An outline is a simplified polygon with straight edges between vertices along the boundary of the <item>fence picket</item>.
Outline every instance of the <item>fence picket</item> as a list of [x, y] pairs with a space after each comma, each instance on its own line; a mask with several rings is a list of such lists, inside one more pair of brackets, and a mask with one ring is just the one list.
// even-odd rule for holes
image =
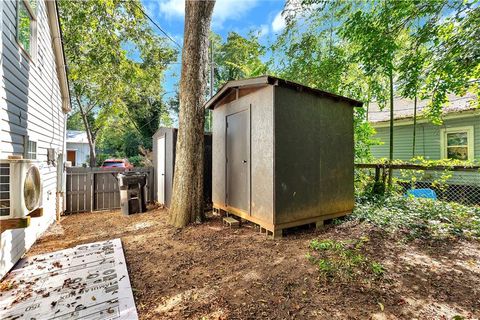
[[[70, 167], [66, 169], [66, 208], [65, 213], [75, 213], [116, 209], [120, 208], [120, 198], [118, 184], [115, 175], [126, 170], [119, 168], [112, 169], [96, 168], [90, 168]], [[147, 193], [146, 197], [147, 201], [153, 200], [153, 168], [134, 168], [129, 171], [147, 173]]]

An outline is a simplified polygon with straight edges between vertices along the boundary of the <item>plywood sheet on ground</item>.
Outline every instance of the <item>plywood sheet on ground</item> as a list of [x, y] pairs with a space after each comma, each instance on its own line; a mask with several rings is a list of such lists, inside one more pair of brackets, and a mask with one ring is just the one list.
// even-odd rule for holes
[[40, 255], [27, 258], [21, 261], [0, 284], [0, 319], [10, 320], [17, 319], [83, 319], [138, 319], [123, 251], [120, 238], [77, 246], [73, 248]]

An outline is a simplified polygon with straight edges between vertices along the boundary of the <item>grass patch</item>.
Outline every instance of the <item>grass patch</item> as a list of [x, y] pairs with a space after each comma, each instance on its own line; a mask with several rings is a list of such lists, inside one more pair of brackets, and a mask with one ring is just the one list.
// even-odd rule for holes
[[373, 199], [360, 199], [357, 203], [351, 218], [367, 221], [391, 233], [399, 233], [403, 234], [410, 239], [420, 238], [425, 239], [440, 239], [461, 237], [469, 239], [480, 239], [480, 207], [474, 207], [466, 206], [456, 203], [436, 200], [398, 196], [389, 196], [389, 197]]
[[359, 239], [342, 241], [330, 240], [312, 240], [309, 246], [311, 250], [306, 256], [309, 261], [317, 266], [321, 277], [326, 280], [333, 281], [348, 282], [357, 279], [361, 279], [366, 281], [371, 280], [377, 280], [383, 277], [386, 272], [385, 268], [380, 262], [372, 261], [363, 253], [364, 246], [369, 240], [366, 236]]

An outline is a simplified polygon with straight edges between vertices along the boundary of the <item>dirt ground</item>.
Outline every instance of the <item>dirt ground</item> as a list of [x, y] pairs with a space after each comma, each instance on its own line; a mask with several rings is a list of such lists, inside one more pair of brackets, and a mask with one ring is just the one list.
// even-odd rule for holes
[[[428, 242], [405, 242], [390, 237], [366, 223], [349, 222], [319, 230], [311, 229], [292, 233], [280, 240], [269, 240], [252, 225], [245, 225], [239, 229], [224, 228], [219, 217], [210, 218], [206, 223], [189, 227], [181, 231], [166, 225], [166, 210], [156, 209], [143, 214], [124, 216], [119, 212], [102, 212], [78, 214], [64, 217], [60, 224], [52, 226], [27, 254], [33, 255], [66, 248], [85, 243], [117, 238], [122, 239], [137, 307], [140, 319], [392, 319], [450, 319], [459, 314], [465, 319], [480, 319], [480, 246], [478, 242], [456, 241]], [[311, 239], [353, 239], [368, 235], [370, 240], [366, 248], [368, 255], [386, 267], [385, 280], [373, 283], [354, 282], [346, 284], [321, 280], [316, 267], [305, 258]]]

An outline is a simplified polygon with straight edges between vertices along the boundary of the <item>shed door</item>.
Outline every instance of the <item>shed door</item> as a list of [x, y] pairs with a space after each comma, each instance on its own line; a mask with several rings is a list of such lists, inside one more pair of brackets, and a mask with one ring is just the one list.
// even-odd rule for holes
[[161, 204], [165, 204], [165, 135], [158, 140], [157, 159], [157, 167], [158, 165], [157, 172], [157, 198], [159, 203]]
[[230, 206], [244, 211], [249, 213], [249, 164], [249, 132], [248, 127], [249, 114], [247, 110], [227, 116], [227, 137], [226, 142], [227, 170], [226, 175], [227, 193], [226, 198], [228, 206]]
[[70, 161], [72, 166], [76, 166], [76, 150], [67, 150], [67, 161]]

